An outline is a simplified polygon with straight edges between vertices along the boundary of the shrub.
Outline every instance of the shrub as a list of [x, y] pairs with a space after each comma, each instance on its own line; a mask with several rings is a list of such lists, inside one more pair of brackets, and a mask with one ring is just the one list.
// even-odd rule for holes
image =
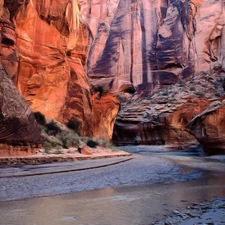
[[34, 116], [38, 124], [43, 125], [47, 124], [46, 123], [46, 119], [44, 115], [40, 112], [34, 112]]
[[52, 119], [47, 125], [46, 123], [46, 130], [47, 134], [52, 135], [56, 135], [61, 132], [63, 131], [57, 126], [56, 121], [55, 123]]
[[195, 91], [196, 90], [195, 87], [190, 87], [189, 91], [190, 90], [191, 91]]
[[60, 147], [57, 147], [54, 153], [55, 154], [63, 154], [63, 153]]
[[75, 134], [70, 133], [66, 131], [62, 131], [62, 132], [56, 135], [56, 136], [62, 143], [63, 148], [67, 148], [67, 149], [71, 147], [75, 147], [79, 146], [80, 142], [79, 137], [78, 135], [74, 133]]
[[92, 148], [96, 148], [98, 144], [99, 143], [91, 139], [87, 141], [87, 145]]
[[49, 154], [51, 149], [52, 149], [52, 144], [50, 142], [46, 141], [44, 141], [43, 145], [45, 152], [45, 153]]
[[81, 122], [80, 121], [76, 119], [71, 119], [73, 120], [69, 120], [67, 124], [67, 127], [73, 130], [77, 133], [79, 134], [79, 130], [81, 126]]

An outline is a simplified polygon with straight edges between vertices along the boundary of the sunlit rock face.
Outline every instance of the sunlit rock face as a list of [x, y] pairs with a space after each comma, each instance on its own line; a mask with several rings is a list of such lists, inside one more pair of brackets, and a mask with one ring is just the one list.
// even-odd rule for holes
[[16, 38], [15, 27], [10, 20], [10, 16], [9, 11], [3, 5], [4, 1], [0, 1], [0, 156], [8, 156], [15, 155], [19, 156], [24, 155], [29, 155], [35, 153], [38, 148], [38, 146], [41, 142], [40, 134], [40, 130], [37, 124], [33, 114], [29, 106], [26, 101], [16, 87], [17, 79], [18, 61], [19, 61], [17, 48], [16, 45]]
[[79, 13], [78, 2], [66, 0], [45, 1], [41, 0], [23, 1], [22, 0], [12, 1], [6, 0], [5, 5], [10, 11], [11, 17], [16, 29], [17, 40], [17, 45], [20, 56], [17, 84], [18, 88], [30, 105], [33, 111], [38, 111], [42, 113], [49, 119], [54, 118], [66, 124], [69, 120], [78, 120], [81, 124], [80, 129], [80, 133], [85, 136], [92, 135], [91, 102], [90, 86], [84, 71], [84, 66], [87, 55], [88, 45], [87, 26], [79, 23]]
[[94, 137], [102, 139], [109, 141], [112, 139], [112, 135], [115, 121], [120, 107], [120, 103], [119, 101], [114, 94], [112, 94], [108, 93], [108, 94], [98, 92], [94, 94], [93, 94], [92, 98], [93, 108], [93, 131]]
[[203, 149], [207, 155], [220, 154], [224, 154], [225, 152], [225, 104], [223, 100], [223, 102], [217, 101], [215, 101], [205, 110], [200, 114], [193, 118], [188, 125], [192, 133], [201, 144], [203, 148]]
[[110, 1], [100, 0], [93, 1], [82, 0], [80, 17], [82, 21], [88, 24], [91, 32], [90, 49], [87, 64], [87, 71], [89, 76], [95, 84], [101, 85], [113, 91], [117, 92], [123, 84], [133, 84], [136, 89], [145, 89], [152, 90], [156, 88], [174, 83], [178, 80], [196, 74], [203, 70], [208, 70], [213, 67], [214, 62], [219, 62], [225, 69], [225, 64], [224, 60], [225, 52], [224, 23], [225, 25], [224, 2], [221, 0], [216, 1], [206, 0], [186, 0], [182, 1], [178, 0], [169, 1], [159, 0], [147, 1], [149, 0], [114, 0]]
[[17, 81], [17, 74], [18, 68], [19, 56], [16, 44], [16, 38], [15, 27], [11, 21], [8, 19], [10, 19], [10, 15], [8, 10], [4, 7], [3, 6], [3, 1], [1, 1], [0, 4], [0, 44], [1, 62], [3, 67], [16, 85]]

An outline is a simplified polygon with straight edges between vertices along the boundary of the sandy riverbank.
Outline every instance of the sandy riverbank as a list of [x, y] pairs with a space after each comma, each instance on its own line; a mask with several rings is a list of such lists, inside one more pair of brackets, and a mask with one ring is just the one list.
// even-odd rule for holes
[[97, 148], [90, 148], [92, 155], [80, 154], [76, 148], [66, 149], [60, 149], [60, 151], [58, 151], [54, 149], [49, 153], [48, 154], [43, 150], [45, 149], [41, 149], [36, 153], [38, 154], [27, 156], [18, 156], [0, 157], [0, 165], [6, 165], [27, 164], [39, 164], [43, 163], [62, 162], [66, 162], [78, 160], [99, 159], [118, 157], [131, 156], [131, 153], [126, 152], [122, 150], [116, 149], [112, 149], [99, 146], [95, 147]]

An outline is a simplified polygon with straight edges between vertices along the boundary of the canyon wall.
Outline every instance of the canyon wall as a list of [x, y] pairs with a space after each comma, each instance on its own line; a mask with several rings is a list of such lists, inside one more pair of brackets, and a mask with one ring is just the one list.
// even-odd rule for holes
[[[153, 144], [174, 142], [178, 144], [195, 141], [193, 134], [187, 126], [191, 119], [204, 110], [215, 100], [223, 101], [224, 95], [223, 82], [218, 80], [224, 76], [225, 64], [225, 17], [223, 0], [172, 0], [168, 1], [160, 0], [82, 0], [78, 1], [62, 0], [0, 0], [1, 54], [1, 62], [3, 67], [26, 100], [34, 112], [39, 111], [49, 119], [55, 119], [63, 123], [73, 122], [79, 125], [79, 133], [84, 136], [90, 136], [103, 137], [109, 140], [112, 135], [113, 125], [120, 106], [119, 100], [114, 96], [119, 94], [120, 99], [123, 103], [114, 130], [114, 141], [119, 144], [124, 143], [142, 143]], [[212, 71], [205, 74], [200, 71]], [[115, 94], [104, 94], [111, 91]], [[198, 85], [202, 82], [206, 87]], [[92, 90], [100, 90], [93, 94]], [[213, 72], [217, 68], [221, 71]], [[193, 86], [195, 91], [191, 90]]]
[[224, 89], [225, 71], [210, 71], [208, 72], [201, 72], [199, 75], [190, 77], [166, 88], [158, 90], [153, 93], [137, 93], [127, 102], [122, 104], [121, 108], [114, 127], [114, 132], [113, 139], [115, 143], [119, 145], [130, 144], [166, 144], [169, 148], [184, 149], [201, 144], [202, 147], [206, 154], [213, 154], [224, 153], [224, 132], [225, 122], [224, 105], [225, 93]]
[[224, 0], [213, 1], [209, 0], [171, 0], [167, 1], [161, 0], [113, 0], [109, 1], [105, 0], [84, 0], [80, 1], [81, 7], [81, 20], [88, 24], [91, 32], [90, 49], [87, 64], [87, 72], [93, 83], [99, 86], [103, 86], [106, 90], [127, 92], [123, 84], [133, 86], [137, 89], [153, 91], [153, 89], [174, 83], [183, 78], [196, 74], [204, 70], [206, 71], [214, 67], [215, 62], [220, 63], [225, 69], [225, 60], [224, 62], [225, 50], [224, 26], [225, 22], [224, 5]]
[[110, 93], [105, 93], [97, 92], [92, 95], [93, 111], [92, 117], [93, 119], [93, 133], [95, 137], [105, 140], [110, 141], [112, 140], [112, 136], [114, 127], [114, 124], [120, 108], [120, 103], [116, 96], [114, 94]]
[[19, 59], [18, 55], [18, 51], [16, 45], [16, 39], [15, 28], [10, 20], [10, 16], [8, 10], [3, 7], [3, 1], [0, 1], [0, 156], [19, 155], [28, 155], [36, 152], [38, 148], [39, 143], [41, 143], [40, 130], [37, 124], [33, 114], [28, 104], [24, 98], [18, 90], [15, 85], [17, 82], [17, 72]]
[[93, 134], [92, 125], [92, 109], [91, 102], [90, 85], [84, 70], [84, 65], [86, 60], [88, 49], [88, 37], [87, 26], [79, 22], [79, 7], [77, 1], [61, 0], [50, 1], [34, 0], [20, 0], [13, 1], [5, 0], [5, 5], [8, 9], [16, 31], [16, 41], [19, 54], [19, 66], [16, 85], [28, 102], [33, 111], [38, 111], [45, 115], [47, 119], [55, 119], [63, 123], [71, 121], [75, 121], [80, 124], [79, 131], [81, 135], [90, 136]]
[[[9, 0], [5, 0], [2, 9], [7, 15], [8, 19], [12, 21], [14, 36], [4, 40], [10, 40], [11, 48], [5, 49], [5, 51], [11, 58], [10, 65], [5, 66], [14, 82], [31, 107], [34, 112], [41, 112], [48, 119], [55, 119], [65, 124], [71, 122], [78, 125], [77, 132], [83, 136], [94, 136], [99, 137], [100, 133], [106, 140], [111, 139], [114, 122], [119, 109], [119, 103], [114, 95], [108, 95], [108, 100], [105, 95], [97, 101], [91, 95], [91, 87], [85, 69], [86, 59], [88, 55], [90, 29], [79, 17], [79, 1], [61, 0], [48, 1], [36, 0], [19, 0], [13, 1]], [[110, 119], [105, 119], [109, 112], [113, 113]], [[12, 55], [9, 49], [17, 48]], [[96, 107], [92, 105], [96, 103]], [[113, 102], [109, 102], [113, 99]]]

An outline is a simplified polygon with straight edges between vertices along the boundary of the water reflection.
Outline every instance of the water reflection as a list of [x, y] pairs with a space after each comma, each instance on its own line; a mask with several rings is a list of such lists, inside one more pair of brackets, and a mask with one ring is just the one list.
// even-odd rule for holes
[[202, 201], [205, 199], [211, 199], [215, 196], [225, 196], [225, 181], [224, 176], [213, 176], [211, 175], [204, 178], [192, 181], [174, 184], [161, 184], [145, 186], [123, 188], [117, 189], [108, 188], [108, 189], [68, 194], [59, 196], [39, 198], [8, 202], [1, 202], [0, 207], [0, 220], [2, 225], [75, 225], [137, 225], [146, 225], [163, 218], [165, 214], [169, 214], [174, 209], [182, 208], [191, 203]]

